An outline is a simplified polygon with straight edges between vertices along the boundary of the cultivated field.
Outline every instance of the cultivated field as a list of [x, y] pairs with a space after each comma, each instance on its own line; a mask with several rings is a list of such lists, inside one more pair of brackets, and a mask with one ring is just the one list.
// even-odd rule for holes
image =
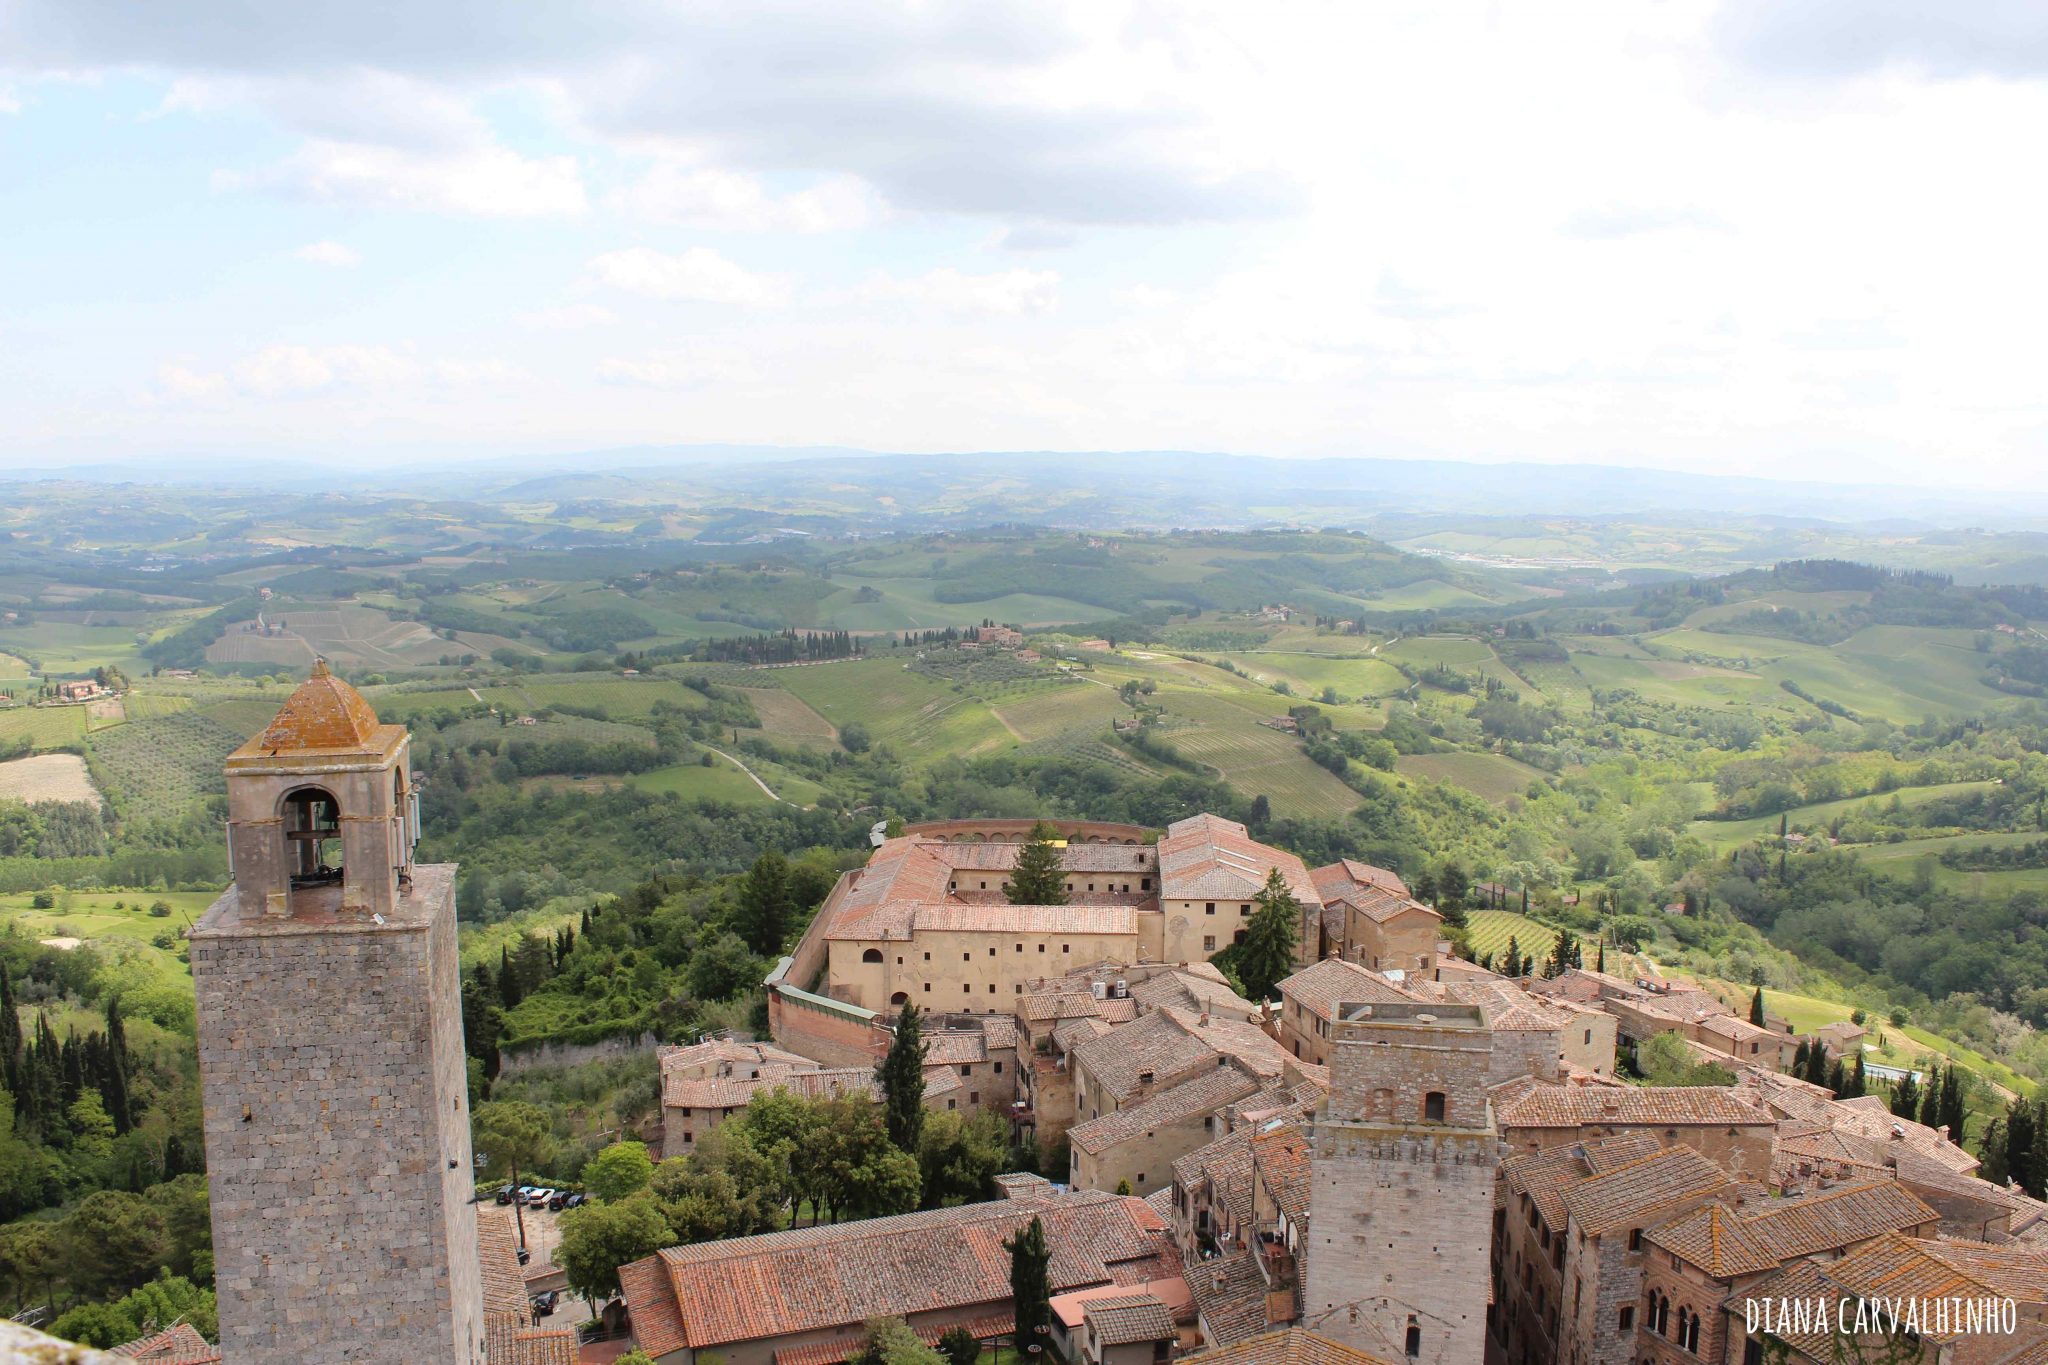
[[1488, 753], [1457, 752], [1437, 754], [1404, 755], [1396, 760], [1396, 770], [1404, 775], [1427, 778], [1459, 786], [1497, 804], [1511, 797], [1525, 793], [1532, 782], [1542, 782], [1546, 776], [1541, 771], [1504, 755]]
[[1810, 831], [1823, 827], [1836, 818], [1888, 806], [1895, 798], [1907, 809], [1945, 797], [1988, 791], [1996, 784], [1986, 781], [1973, 781], [1918, 787], [1903, 787], [1891, 792], [1846, 798], [1795, 808], [1783, 813], [1734, 821], [1694, 820], [1687, 831], [1719, 849], [1732, 849], [1764, 835], [1776, 835], [1782, 817], [1792, 831]]
[[31, 756], [0, 763], [0, 800], [12, 800], [26, 803], [51, 802], [77, 802], [99, 805], [100, 796], [90, 779], [83, 759], [75, 754], [62, 753]]
[[247, 738], [247, 734], [205, 713], [189, 711], [149, 720], [136, 720], [91, 737], [92, 752], [125, 816], [173, 812], [206, 795], [225, 791], [222, 766], [228, 754]]
[[741, 689], [761, 718], [763, 731], [766, 737], [777, 742], [811, 745], [831, 745], [837, 742], [837, 730], [828, 720], [792, 693], [779, 688], [747, 687]]
[[0, 710], [0, 744], [26, 736], [34, 749], [41, 750], [76, 746], [84, 736], [88, 721], [86, 708], [79, 706], [44, 707], [18, 706]]
[[1518, 951], [1524, 956], [1546, 957], [1554, 948], [1557, 936], [1556, 931], [1526, 916], [1510, 911], [1481, 910], [1468, 912], [1468, 935], [1475, 957], [1491, 956], [1497, 959], [1507, 950], [1511, 938], [1515, 940]]

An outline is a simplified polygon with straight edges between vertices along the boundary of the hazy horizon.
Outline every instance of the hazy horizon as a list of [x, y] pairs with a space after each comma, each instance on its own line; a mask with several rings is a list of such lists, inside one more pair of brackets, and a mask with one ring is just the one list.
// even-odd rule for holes
[[1689, 0], [1656, 8], [1024, 6], [690, 8], [535, 6], [516, 28], [456, 5], [253, 10], [209, 0], [157, 19], [112, 0], [16, 0], [0, 9], [1, 296], [0, 447], [13, 468], [175, 459], [318, 458], [358, 467], [678, 443], [809, 445], [892, 451], [1199, 449], [1271, 456], [1559, 463], [1880, 484], [2048, 491], [2048, 401], [2041, 396], [2044, 190], [2013, 171], [2048, 112], [2048, 13], [2034, 7]]

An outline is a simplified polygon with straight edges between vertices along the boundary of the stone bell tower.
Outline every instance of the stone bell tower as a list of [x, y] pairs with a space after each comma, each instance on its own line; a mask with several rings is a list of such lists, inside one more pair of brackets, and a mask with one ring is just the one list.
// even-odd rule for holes
[[1463, 1003], [1339, 1003], [1333, 1028], [1328, 1098], [1313, 1120], [1308, 1270], [1302, 1325], [1374, 1354], [1433, 1365], [1469, 1365], [1484, 1358], [1495, 1174], [1500, 1148], [1488, 1094], [1493, 1033], [1481, 1007]]
[[231, 885], [190, 931], [224, 1365], [283, 1361], [364, 1365], [431, 1360], [483, 1365], [485, 1349], [451, 865], [414, 865], [418, 821], [405, 727], [380, 724], [363, 697], [319, 663], [267, 727], [226, 759]]

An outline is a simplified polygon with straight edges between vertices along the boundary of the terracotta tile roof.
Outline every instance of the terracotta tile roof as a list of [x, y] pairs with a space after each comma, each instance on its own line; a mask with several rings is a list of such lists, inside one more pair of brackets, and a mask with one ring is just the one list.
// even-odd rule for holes
[[1240, 1251], [1198, 1262], [1187, 1269], [1187, 1281], [1206, 1335], [1213, 1342], [1225, 1346], [1244, 1341], [1267, 1330], [1266, 1283], [1250, 1251]]
[[1566, 1188], [1589, 1173], [1580, 1152], [1572, 1145], [1562, 1145], [1539, 1152], [1508, 1157], [1499, 1164], [1500, 1188], [1509, 1195], [1527, 1194], [1547, 1226], [1555, 1230], [1562, 1230], [1567, 1220], [1563, 1194]]
[[308, 679], [297, 687], [265, 729], [236, 752], [241, 755], [334, 751], [381, 752], [389, 746], [379, 731], [404, 727], [382, 727], [370, 706], [352, 686], [330, 673], [324, 661], [317, 661]]
[[1295, 1060], [1273, 1037], [1251, 1022], [1214, 1013], [1205, 1014], [1169, 1006], [1156, 1012], [1171, 1019], [1192, 1036], [1219, 1053], [1228, 1056], [1254, 1075], [1269, 1079], [1281, 1077]]
[[1772, 1116], [1756, 1105], [1735, 1097], [1728, 1089], [1714, 1087], [1588, 1087], [1540, 1085], [1496, 1111], [1500, 1128], [1561, 1128], [1597, 1125], [1674, 1126], [1698, 1125], [1745, 1126], [1773, 1123]]
[[1190, 1079], [1101, 1117], [1078, 1124], [1068, 1130], [1070, 1145], [1093, 1156], [1117, 1144], [1149, 1134], [1158, 1129], [1221, 1111], [1231, 1101], [1256, 1091], [1258, 1082], [1235, 1068], [1225, 1066], [1202, 1071]]
[[1888, 1232], [1938, 1223], [1939, 1215], [1902, 1186], [1891, 1180], [1875, 1180], [1773, 1202], [1743, 1219], [1744, 1228], [1781, 1261], [1825, 1251], [1834, 1251]]
[[221, 1360], [220, 1348], [206, 1341], [196, 1328], [187, 1323], [179, 1323], [165, 1330], [109, 1349], [111, 1355], [149, 1362], [153, 1365], [207, 1365]]
[[1017, 1049], [1020, 1033], [1016, 1018], [1011, 1015], [986, 1015], [981, 1021], [981, 1027], [987, 1051], [992, 1052]]
[[[875, 1315], [909, 1316], [1008, 1301], [1009, 1256], [1001, 1242], [1037, 1216], [1043, 1219], [1051, 1253], [1048, 1277], [1055, 1292], [1106, 1282], [1137, 1283], [1170, 1275], [1180, 1262], [1159, 1216], [1142, 1200], [1079, 1190], [1056, 1196], [1029, 1196], [818, 1228], [795, 1229], [752, 1237], [673, 1248], [620, 1271], [628, 1303], [644, 1348], [643, 1313], [667, 1339], [694, 1349], [835, 1329], [849, 1329]], [[671, 1314], [681, 1326], [668, 1333]]]
[[1397, 874], [1388, 869], [1350, 859], [1343, 860], [1314, 869], [1311, 874], [1313, 882], [1326, 901], [1332, 898], [1332, 893], [1339, 894], [1357, 887], [1372, 886], [1404, 896], [1410, 894], [1410, 888]]
[[1083, 1307], [1084, 1320], [1104, 1347], [1173, 1339], [1177, 1334], [1172, 1316], [1166, 1305], [1150, 1294], [1136, 1294], [1090, 1300]]
[[566, 1327], [533, 1327], [525, 1312], [513, 1317], [501, 1314], [486, 1314], [486, 1357], [490, 1365], [577, 1365], [578, 1343], [574, 1329]]
[[1292, 895], [1306, 907], [1319, 908], [1321, 900], [1306, 867], [1297, 856], [1252, 840], [1244, 826], [1206, 813], [1172, 823], [1157, 845], [1162, 898], [1249, 901], [1259, 892], [1271, 870], [1278, 868]]
[[1062, 1051], [1070, 1053], [1089, 1040], [1103, 1036], [1112, 1031], [1113, 1025], [1107, 1021], [1096, 1017], [1069, 1018], [1053, 1030], [1052, 1037]]
[[[863, 1332], [836, 1337], [830, 1340], [779, 1350], [774, 1353], [774, 1365], [838, 1365], [860, 1353], [868, 1342]], [[1015, 1333], [1014, 1313], [997, 1313], [974, 1318], [961, 1325], [981, 1342]], [[939, 1340], [954, 1324], [923, 1324], [913, 1328], [914, 1334], [927, 1345], [935, 1346]]]
[[955, 1065], [980, 1063], [988, 1060], [988, 1049], [985, 1035], [978, 1031], [950, 1031], [925, 1034], [927, 1046], [925, 1065]]
[[1247, 1127], [1237, 1129], [1209, 1144], [1172, 1162], [1175, 1186], [1195, 1193], [1206, 1184], [1213, 1190], [1216, 1202], [1226, 1209], [1235, 1223], [1242, 1225], [1250, 1220], [1252, 1208], [1252, 1169], [1251, 1140], [1255, 1129]]
[[1259, 1006], [1241, 997], [1225, 981], [1188, 971], [1175, 970], [1159, 974], [1130, 986], [1129, 996], [1144, 1005], [1155, 1008], [1169, 1005], [1198, 1011], [1207, 1010], [1217, 1015], [1228, 1014], [1240, 1019], [1258, 1015]]
[[1732, 1181], [1726, 1172], [1691, 1147], [1678, 1145], [1615, 1167], [1570, 1186], [1562, 1195], [1572, 1226], [1595, 1237], [1626, 1226], [1646, 1226], [1673, 1207], [1688, 1200], [1709, 1198], [1730, 1188]]
[[1593, 1143], [1584, 1144], [1578, 1148], [1590, 1172], [1594, 1174], [1602, 1174], [1617, 1167], [1656, 1153], [1662, 1148], [1653, 1137], [1638, 1132], [1612, 1136]]
[[1056, 987], [1026, 992], [1018, 1002], [1018, 1014], [1028, 1022], [1041, 1022], [1099, 1016], [1101, 1003], [1086, 989], [1075, 990], [1069, 987]]
[[[1750, 1298], [1828, 1300], [1859, 1296], [1916, 1299], [2010, 1297], [2035, 1309], [2021, 1308], [2022, 1331], [2040, 1330], [2028, 1317], [2038, 1318], [2038, 1306], [2048, 1302], [2048, 1254], [2011, 1245], [1916, 1240], [1888, 1232], [1830, 1263], [1801, 1259], [1747, 1291]], [[1831, 1359], [1832, 1337], [1818, 1332], [1801, 1334], [1787, 1331], [1777, 1335], [1813, 1359]], [[1940, 1334], [1923, 1322], [1922, 1339], [1929, 1342], [1955, 1341], [1957, 1333]], [[2005, 1360], [2024, 1359], [2031, 1344]]]
[[1308, 1137], [1299, 1121], [1271, 1120], [1255, 1132], [1251, 1144], [1255, 1179], [1262, 1185], [1280, 1213], [1297, 1224], [1306, 1223], [1310, 1210], [1311, 1175]]
[[1206, 1351], [1183, 1359], [1203, 1365], [1392, 1365], [1389, 1361], [1335, 1341], [1304, 1328], [1290, 1327], [1239, 1340], [1236, 1344]]
[[1172, 1218], [1175, 1205], [1175, 1188], [1169, 1184], [1145, 1197], [1145, 1201], [1164, 1221]]
[[1162, 1084], [1203, 1064], [1214, 1066], [1221, 1059], [1217, 1048], [1180, 1025], [1167, 1011], [1154, 1012], [1071, 1048], [1072, 1062], [1121, 1103], [1150, 1078]]
[[787, 1066], [816, 1066], [815, 1062], [798, 1054], [784, 1050], [767, 1043], [724, 1039], [709, 1039], [690, 1046], [665, 1046], [657, 1050], [658, 1065], [663, 1076], [697, 1074], [740, 1074], [765, 1064], [779, 1064]]
[[1338, 958], [1325, 958], [1281, 980], [1277, 988], [1285, 1003], [1299, 1003], [1303, 1009], [1324, 1020], [1332, 1020], [1340, 1003], [1393, 1003], [1421, 998], [1415, 993], [1404, 989], [1382, 975]]
[[1742, 1218], [1717, 1201], [1643, 1233], [1646, 1241], [1695, 1265], [1711, 1276], [1726, 1279], [1778, 1268], [1785, 1258], [1774, 1253], [1764, 1240], [1752, 1235]]
[[529, 1303], [522, 1270], [517, 1258], [517, 1234], [512, 1210], [488, 1202], [477, 1206], [478, 1249], [482, 1276], [485, 1314], [511, 1314], [523, 1324], [527, 1321]]

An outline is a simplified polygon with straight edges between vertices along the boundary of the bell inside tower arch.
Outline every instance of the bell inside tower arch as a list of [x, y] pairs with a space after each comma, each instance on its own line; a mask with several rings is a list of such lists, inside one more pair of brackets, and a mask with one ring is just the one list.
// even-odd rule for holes
[[325, 788], [309, 787], [290, 792], [284, 803], [284, 832], [287, 840], [291, 886], [295, 889], [338, 883], [343, 879], [344, 854], [339, 802]]

